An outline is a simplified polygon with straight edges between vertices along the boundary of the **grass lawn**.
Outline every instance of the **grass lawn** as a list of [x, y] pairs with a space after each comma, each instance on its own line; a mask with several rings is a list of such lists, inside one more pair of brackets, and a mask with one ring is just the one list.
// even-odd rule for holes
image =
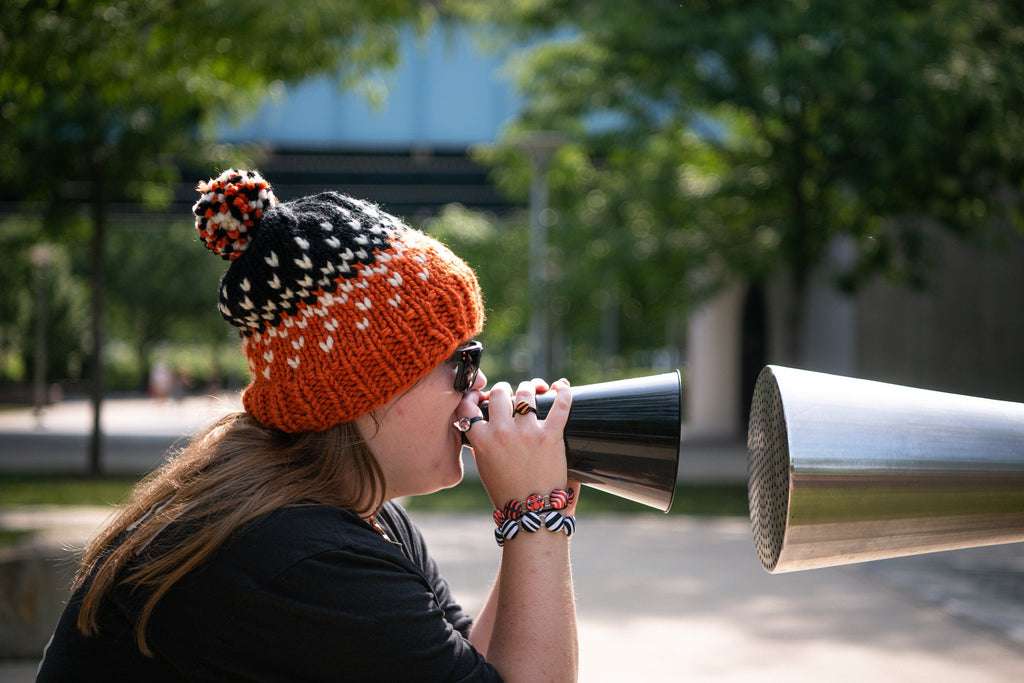
[[[117, 504], [124, 501], [137, 481], [137, 477], [103, 477], [93, 478], [81, 476], [0, 473], [0, 505], [104, 505]], [[748, 515], [746, 485], [710, 485], [681, 485], [677, 488], [670, 514], [693, 515]], [[467, 481], [453, 488], [430, 495], [409, 498], [404, 502], [407, 508], [414, 511], [476, 511], [489, 512], [491, 507], [483, 487], [476, 481]], [[657, 510], [587, 487], [582, 493], [578, 513], [603, 512], [662, 514]]]
[[65, 475], [23, 474], [2, 473], [0, 477], [0, 506], [15, 505], [107, 505], [118, 504], [125, 501], [139, 477], [93, 477]]

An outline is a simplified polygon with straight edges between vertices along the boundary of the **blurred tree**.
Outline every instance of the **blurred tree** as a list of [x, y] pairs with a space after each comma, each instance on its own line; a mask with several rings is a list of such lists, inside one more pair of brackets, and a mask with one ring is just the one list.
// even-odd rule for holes
[[[216, 346], [237, 345], [237, 338], [223, 322], [210, 297], [224, 271], [224, 263], [198, 248], [194, 230], [188, 222], [154, 219], [130, 222], [112, 222], [106, 249], [107, 262], [115, 265], [108, 270], [107, 289], [110, 312], [109, 327], [112, 334], [129, 341], [137, 356], [137, 365], [143, 390], [149, 374], [153, 348], [158, 342], [202, 343], [209, 347], [211, 356], [216, 355]], [[152, 249], [139, 249], [139, 242], [159, 246], [160, 258], [153, 258]]]
[[[553, 358], [552, 376], [564, 375], [588, 381], [600, 381], [678, 366], [671, 351], [682, 346], [682, 323], [693, 295], [683, 275], [694, 266], [693, 253], [680, 227], [693, 219], [693, 206], [683, 202], [663, 206], [659, 195], [672, 185], [682, 157], [680, 145], [667, 145], [659, 135], [635, 138], [634, 145], [606, 149], [599, 153], [589, 141], [568, 143], [556, 152], [547, 179], [551, 189], [550, 207], [543, 218], [548, 222], [548, 287], [541, 301], [528, 302], [523, 295], [520, 311], [531, 305], [547, 305], [550, 311]], [[494, 166], [499, 184], [516, 197], [526, 195], [532, 171], [519, 155], [512, 136], [510, 145], [482, 151], [479, 156]], [[487, 272], [495, 259], [510, 260], [513, 253], [501, 245], [490, 254], [480, 254]], [[509, 273], [510, 282], [526, 273], [525, 217], [519, 220], [523, 258], [520, 274]], [[525, 280], [518, 285], [524, 296], [528, 291]]]
[[471, 210], [459, 204], [450, 204], [423, 225], [423, 229], [449, 246], [476, 271], [485, 299], [487, 319], [481, 338], [485, 345], [484, 370], [489, 378], [515, 381], [529, 378], [525, 352], [526, 344], [523, 334], [526, 324], [529, 293], [527, 279], [527, 227], [523, 216], [516, 213], [503, 216]]
[[[0, 361], [0, 381], [27, 382], [33, 377], [35, 368], [34, 339], [37, 315], [45, 315], [45, 327], [47, 331], [46, 378], [50, 381], [79, 381], [88, 349], [88, 291], [81, 279], [74, 276], [71, 255], [76, 246], [77, 236], [73, 236], [60, 244], [47, 244], [45, 265], [33, 264], [32, 249], [42, 243], [39, 221], [11, 217], [0, 225], [0, 302]], [[47, 305], [41, 308], [37, 304], [34, 283], [41, 267], [43, 292]]]
[[350, 84], [368, 69], [391, 66], [397, 59], [398, 25], [425, 22], [433, 11], [432, 4], [415, 0], [367, 0], [358, 3], [329, 0], [252, 0], [243, 3], [215, 0], [177, 2], [172, 0], [8, 0], [0, 5], [0, 180], [8, 195], [43, 204], [52, 236], [61, 234], [69, 208], [88, 206], [91, 227], [93, 418], [90, 467], [95, 474], [100, 468], [104, 308], [105, 238], [112, 199], [166, 200], [178, 155], [206, 156], [207, 162], [225, 164], [222, 147], [206, 146], [214, 126], [226, 117], [251, 109], [282, 84], [321, 74], [336, 76], [341, 85]]
[[[552, 192], [552, 205], [575, 230], [562, 231], [567, 244], [594, 272], [585, 283], [610, 282], [624, 317], [629, 299], [643, 300], [643, 309], [682, 286], [687, 300], [703, 295], [734, 274], [757, 279], [784, 268], [795, 295], [790, 334], [795, 359], [804, 296], [811, 276], [827, 265], [829, 250], [841, 239], [854, 253], [848, 264], [829, 273], [835, 284], [850, 291], [879, 273], [913, 284], [924, 284], [929, 263], [926, 229], [939, 224], [967, 238], [998, 221], [1020, 221], [1024, 154], [1024, 5], [997, 2], [792, 0], [770, 3], [646, 0], [629, 4], [610, 0], [479, 0], [464, 7], [470, 17], [506, 28], [511, 41], [542, 37], [513, 61], [527, 103], [503, 150], [491, 152], [499, 180], [523, 193], [521, 170], [511, 153], [516, 130], [553, 129], [574, 134], [577, 152], [590, 158], [590, 173], [563, 180], [566, 193]], [[683, 269], [692, 273], [683, 286], [677, 282]]]

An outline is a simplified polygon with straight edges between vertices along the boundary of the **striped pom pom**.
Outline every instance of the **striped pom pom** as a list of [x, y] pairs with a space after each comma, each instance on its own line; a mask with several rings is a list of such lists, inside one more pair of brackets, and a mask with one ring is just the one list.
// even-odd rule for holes
[[504, 536], [502, 533], [501, 529], [496, 527], [494, 530], [495, 539], [499, 547], [503, 547], [505, 540]]
[[529, 511], [525, 513], [520, 521], [522, 528], [526, 531], [531, 533], [537, 531], [543, 524], [539, 514], [537, 512]]
[[576, 498], [576, 491], [571, 487], [567, 489], [567, 504], [571, 505], [575, 502]]
[[496, 509], [493, 512], [493, 519], [496, 525], [496, 526], [500, 527], [507, 519], [505, 515], [500, 510]]
[[192, 209], [196, 217], [196, 227], [204, 244], [212, 251], [227, 260], [235, 260], [245, 252], [262, 216], [264, 210], [276, 205], [277, 201], [270, 184], [256, 171], [229, 169], [216, 178], [208, 182], [200, 182], [197, 189], [201, 196]]

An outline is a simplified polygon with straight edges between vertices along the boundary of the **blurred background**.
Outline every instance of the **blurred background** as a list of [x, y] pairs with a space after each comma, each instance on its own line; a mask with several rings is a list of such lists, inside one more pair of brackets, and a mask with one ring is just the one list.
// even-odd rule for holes
[[[768, 363], [1018, 402], [1024, 401], [1022, 197], [1024, 166], [1024, 6], [987, 0], [711, 2], [572, 0], [184, 0], [6, 0], [0, 8], [0, 467], [41, 470], [63, 467], [94, 475], [113, 472], [113, 450], [146, 454], [126, 465], [136, 475], [153, 465], [176, 436], [202, 426], [211, 413], [234, 408], [248, 375], [236, 336], [216, 311], [218, 281], [226, 266], [198, 244], [191, 215], [196, 183], [232, 166], [260, 169], [282, 201], [330, 188], [368, 199], [451, 245], [479, 274], [487, 302], [484, 368], [490, 380], [566, 376], [576, 385], [681, 369], [685, 392], [685, 444], [706, 445], [718, 469], [707, 478], [728, 484], [692, 506], [677, 493], [679, 507], [713, 514], [744, 515], [743, 448], [753, 380]], [[982, 585], [998, 573], [1004, 589], [988, 598], [1000, 608], [1021, 604], [1019, 553], [1004, 553], [997, 569], [963, 561]], [[920, 646], [936, 671], [959, 681], [955, 633]], [[0, 476], [0, 504], [41, 501]], [[873, 633], [889, 618], [881, 604], [879, 617], [841, 643]], [[93, 493], [98, 503], [119, 500], [123, 487]], [[728, 531], [746, 553], [749, 542], [742, 524]], [[899, 640], [922, 627], [911, 623], [891, 630]], [[898, 671], [872, 649], [878, 671]], [[845, 605], [793, 607], [794, 615]], [[649, 551], [674, 537], [650, 535]], [[148, 430], [165, 441], [130, 441]], [[612, 609], [616, 630], [626, 606]], [[1005, 619], [1020, 637], [1022, 620]]]
[[223, 265], [195, 244], [189, 213], [196, 183], [233, 164], [260, 168], [283, 200], [330, 187], [368, 198], [446, 241], [478, 270], [488, 300], [486, 372], [491, 378], [568, 377], [578, 384], [682, 368], [687, 388], [687, 428], [690, 438], [742, 438], [752, 383], [763, 364], [774, 363], [994, 398], [1022, 400], [1024, 356], [1016, 351], [1024, 323], [1016, 302], [1024, 276], [1024, 246], [1020, 234], [1024, 82], [1020, 9], [993, 2], [848, 3], [490, 2], [251, 2], [33, 2], [14, 0], [0, 9], [0, 297], [0, 394], [5, 402], [50, 402], [61, 396], [122, 392], [176, 395], [245, 386], [246, 372], [229, 327], [218, 320], [214, 299]]

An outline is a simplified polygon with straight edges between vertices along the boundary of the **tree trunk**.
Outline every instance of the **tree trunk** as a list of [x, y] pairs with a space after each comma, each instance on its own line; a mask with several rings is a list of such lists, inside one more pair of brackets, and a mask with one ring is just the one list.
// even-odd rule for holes
[[103, 166], [99, 165], [93, 180], [92, 214], [93, 232], [91, 248], [92, 290], [92, 345], [91, 364], [92, 372], [90, 393], [93, 414], [92, 429], [88, 453], [88, 472], [90, 476], [99, 476], [103, 472], [102, 464], [103, 438], [101, 420], [102, 405], [104, 394], [104, 380], [105, 276], [105, 243], [107, 200]]

